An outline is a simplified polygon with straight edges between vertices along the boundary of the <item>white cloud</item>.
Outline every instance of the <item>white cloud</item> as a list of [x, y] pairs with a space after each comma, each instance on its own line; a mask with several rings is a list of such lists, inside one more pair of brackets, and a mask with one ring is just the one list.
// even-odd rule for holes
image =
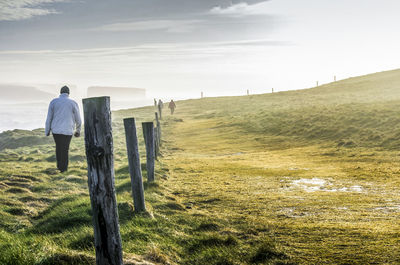
[[212, 8], [209, 12], [210, 14], [224, 16], [239, 16], [260, 15], [265, 15], [269, 14], [268, 5], [269, 1], [264, 1], [259, 3], [251, 5], [245, 2], [234, 4], [230, 6], [226, 7], [217, 6]]
[[0, 21], [11, 21], [27, 19], [31, 18], [35, 16], [41, 16], [45, 15], [59, 13], [53, 9], [44, 8], [42, 5], [44, 4], [48, 4], [65, 1], [66, 0], [0, 0]]
[[173, 33], [181, 33], [190, 32], [194, 30], [203, 20], [150, 20], [146, 21], [126, 22], [103, 25], [95, 30], [112, 31], [140, 31], [161, 30]]

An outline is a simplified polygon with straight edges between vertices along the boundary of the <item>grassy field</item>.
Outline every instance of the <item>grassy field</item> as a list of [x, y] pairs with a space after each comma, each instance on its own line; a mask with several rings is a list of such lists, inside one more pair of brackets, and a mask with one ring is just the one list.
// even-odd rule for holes
[[[165, 264], [400, 264], [400, 151], [400, 71], [396, 70], [345, 80], [306, 90], [239, 97], [208, 98], [178, 102], [176, 114], [172, 116], [166, 114], [162, 122], [164, 139], [161, 158], [157, 165], [156, 184], [145, 184], [146, 204], [153, 217], [134, 214], [133, 210], [122, 123], [122, 117], [136, 116], [138, 121], [151, 120], [154, 114], [153, 107], [113, 112], [115, 155], [116, 187], [124, 254], [126, 264], [140, 264], [143, 260]], [[54, 169], [54, 152], [51, 140], [42, 138], [39, 130], [34, 132], [18, 131], [0, 134], [0, 264], [94, 264], [94, 252], [83, 140], [74, 138], [71, 149], [71, 166], [67, 173], [59, 174]], [[144, 154], [142, 142], [139, 150]], [[141, 139], [141, 128], [137, 128]]]

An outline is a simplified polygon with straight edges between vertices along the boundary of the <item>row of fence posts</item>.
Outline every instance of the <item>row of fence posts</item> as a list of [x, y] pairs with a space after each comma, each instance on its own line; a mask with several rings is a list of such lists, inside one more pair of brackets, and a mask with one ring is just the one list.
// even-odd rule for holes
[[[110, 103], [110, 97], [99, 97], [83, 99], [83, 103], [85, 130], [85, 142], [88, 170], [88, 182], [93, 218], [94, 235], [96, 256], [96, 263], [99, 265], [123, 265], [121, 238], [119, 228], [116, 196], [115, 192], [113, 142]], [[137, 134], [135, 120], [134, 118], [123, 119], [125, 131], [129, 169], [131, 180], [132, 194], [135, 212], [146, 212], [145, 202]], [[156, 122], [156, 128], [153, 122], [146, 122], [142, 123], [143, 133], [146, 149], [146, 165], [148, 182], [155, 182], [155, 158], [160, 155], [161, 135], [161, 125], [156, 112], [155, 116]]]

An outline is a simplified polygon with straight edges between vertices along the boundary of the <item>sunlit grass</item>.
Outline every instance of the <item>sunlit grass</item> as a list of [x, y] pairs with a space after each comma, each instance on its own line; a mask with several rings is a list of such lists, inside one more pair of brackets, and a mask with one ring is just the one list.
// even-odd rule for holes
[[[145, 192], [148, 214], [134, 214], [122, 119], [133, 116], [137, 118], [138, 136], [142, 139], [141, 122], [154, 119], [154, 108], [150, 107], [113, 112], [113, 127], [117, 200], [125, 262], [132, 264], [143, 259], [163, 264], [394, 264], [400, 263], [400, 162], [399, 154], [400, 81], [398, 70], [339, 82], [312, 90], [240, 97], [208, 98], [178, 102], [175, 116], [166, 115], [163, 121], [163, 137], [162, 158], [156, 163], [156, 184], [147, 183], [146, 178], [143, 140], [139, 147], [145, 183]], [[74, 139], [71, 147], [69, 171], [61, 174], [55, 171], [53, 139], [41, 136], [42, 130], [33, 132], [19, 131], [2, 134], [0, 139], [0, 264], [93, 264], [95, 258], [83, 138]]]

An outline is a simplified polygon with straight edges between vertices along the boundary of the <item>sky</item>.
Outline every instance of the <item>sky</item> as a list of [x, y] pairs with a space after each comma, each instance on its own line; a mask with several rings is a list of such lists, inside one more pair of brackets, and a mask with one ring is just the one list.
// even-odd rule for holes
[[145, 88], [149, 97], [173, 98], [177, 99], [199, 97], [202, 90], [206, 96], [241, 95], [249, 89], [251, 93], [268, 93], [273, 88], [277, 91], [314, 87], [317, 80], [321, 84], [331, 82], [335, 75], [338, 80], [359, 75], [400, 68], [400, 37], [398, 30], [400, 23], [400, 0], [250, 0], [246, 1], [208, 0], [0, 0], [0, 83], [37, 84], [76, 84], [83, 92], [89, 85], [122, 86]]

